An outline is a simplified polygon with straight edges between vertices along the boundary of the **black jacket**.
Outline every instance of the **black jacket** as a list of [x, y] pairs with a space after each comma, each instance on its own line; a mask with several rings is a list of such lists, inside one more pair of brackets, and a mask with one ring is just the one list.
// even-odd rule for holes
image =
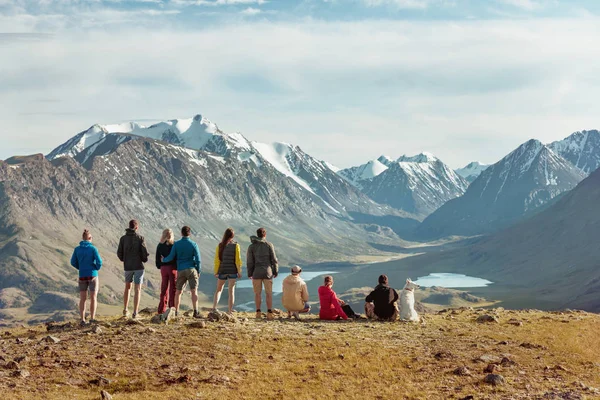
[[176, 266], [176, 260], [173, 261], [168, 263], [163, 263], [161, 260], [161, 256], [166, 258], [170, 253], [173, 246], [173, 244], [169, 244], [166, 242], [164, 243], [159, 243], [157, 247], [155, 260], [156, 266], [159, 270], [162, 266], [168, 265], [172, 266]]
[[394, 303], [399, 299], [398, 293], [394, 289], [384, 285], [379, 284], [366, 298], [366, 302], [373, 302], [375, 307], [375, 314], [380, 318], [384, 319], [392, 317], [396, 310]]
[[124, 271], [131, 271], [144, 269], [144, 263], [148, 261], [149, 254], [145, 244], [145, 240], [144, 237], [137, 234], [135, 230], [131, 229], [126, 229], [126, 235], [121, 237], [117, 253], [118, 257], [124, 264]]

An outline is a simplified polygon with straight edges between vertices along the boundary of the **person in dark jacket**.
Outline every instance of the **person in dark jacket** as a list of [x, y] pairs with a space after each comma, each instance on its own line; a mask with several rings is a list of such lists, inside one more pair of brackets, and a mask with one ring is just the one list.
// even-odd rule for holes
[[97, 295], [99, 287], [98, 272], [102, 266], [102, 260], [96, 247], [92, 245], [92, 235], [87, 229], [83, 231], [82, 240], [79, 245], [74, 251], [70, 261], [71, 265], [79, 271], [79, 283], [80, 299], [79, 308], [81, 320], [81, 325], [86, 325], [85, 312], [85, 308], [88, 291], [90, 296], [90, 323], [96, 323], [95, 317], [97, 302]]
[[273, 297], [272, 292], [273, 278], [278, 277], [278, 263], [273, 245], [266, 240], [267, 231], [263, 228], [257, 229], [257, 236], [251, 236], [251, 244], [247, 251], [247, 261], [248, 277], [252, 279], [255, 297], [256, 311], [256, 318], [262, 318], [261, 305], [261, 295], [263, 285], [266, 293], [267, 313], [267, 319], [270, 320], [274, 319], [272, 308]]
[[221, 241], [217, 246], [215, 251], [214, 266], [214, 275], [218, 279], [216, 291], [214, 295], [213, 308], [216, 311], [225, 283], [228, 282], [228, 312], [232, 314], [235, 298], [235, 288], [236, 280], [241, 278], [242, 266], [241, 253], [239, 244], [233, 241], [235, 234], [232, 228], [227, 228]]
[[160, 298], [158, 308], [158, 313], [162, 314], [166, 311], [167, 307], [170, 308], [174, 307], [176, 287], [177, 271], [176, 261], [165, 263], [161, 260], [167, 257], [170, 253], [174, 244], [174, 234], [172, 229], [165, 229], [162, 234], [160, 241], [157, 247], [155, 261], [157, 267], [161, 273], [161, 287]]
[[365, 311], [368, 318], [389, 321], [395, 321], [398, 316], [398, 311], [397, 302], [399, 297], [397, 291], [388, 286], [388, 277], [385, 275], [381, 275], [378, 280], [379, 284], [374, 289], [366, 298]]
[[137, 220], [130, 220], [129, 227], [126, 231], [126, 235], [122, 236], [120, 240], [117, 253], [118, 257], [124, 264], [125, 277], [124, 306], [123, 315], [127, 317], [129, 314], [128, 307], [131, 287], [132, 283], [135, 285], [133, 318], [137, 318], [144, 273], [144, 263], [148, 261], [149, 254], [146, 246], [144, 237], [139, 235], [137, 232], [139, 225]]
[[163, 258], [163, 262], [170, 263], [176, 260], [177, 266], [177, 274], [175, 300], [174, 306], [176, 316], [178, 315], [181, 298], [183, 291], [189, 283], [193, 306], [193, 318], [199, 318], [200, 316], [198, 309], [198, 296], [197, 291], [201, 268], [201, 255], [197, 244], [190, 239], [191, 229], [188, 225], [181, 228], [182, 238], [174, 243], [173, 247], [170, 253], [167, 257]]

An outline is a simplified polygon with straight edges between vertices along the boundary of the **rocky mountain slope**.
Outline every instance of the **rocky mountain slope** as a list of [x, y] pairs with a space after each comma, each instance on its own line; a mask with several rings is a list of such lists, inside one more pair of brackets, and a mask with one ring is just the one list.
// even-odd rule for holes
[[[319, 321], [314, 313], [298, 323], [283, 319], [269, 322], [252, 320], [252, 315], [237, 313], [227, 321], [195, 320], [184, 316], [167, 325], [149, 324], [149, 315], [140, 322], [120, 319], [106, 319], [96, 326], [81, 328], [70, 325], [52, 325], [1, 331], [0, 346], [3, 350], [0, 362], [0, 388], [9, 399], [64, 399], [67, 392], [73, 398], [112, 398], [142, 399], [191, 398], [221, 399], [252, 398], [286, 398], [303, 399], [326, 398], [362, 399], [366, 398], [459, 399], [481, 398], [490, 399], [591, 399], [600, 396], [600, 336], [600, 317], [582, 312], [546, 313], [535, 311], [522, 312], [463, 308], [426, 316], [424, 324]], [[171, 350], [154, 343], [169, 342]], [[492, 322], [478, 323], [486, 314]]]
[[497, 163], [487, 168], [469, 187], [463, 196], [449, 201], [428, 217], [423, 222], [417, 229], [417, 234], [423, 238], [437, 238], [452, 235], [468, 236], [491, 232], [511, 225], [552, 200], [557, 196], [575, 187], [586, 175], [538, 140], [530, 140], [519, 147]]
[[422, 153], [413, 157], [403, 156], [396, 160], [392, 160], [384, 156], [360, 166], [338, 171], [341, 176], [361, 190], [376, 202], [389, 205], [393, 207], [421, 217], [427, 216], [446, 202], [463, 194], [468, 186], [467, 182], [436, 157], [428, 153]]
[[600, 169], [594, 172], [574, 189], [557, 200], [554, 204], [530, 218], [492, 235], [485, 237], [466, 247], [442, 251], [398, 262], [393, 267], [399, 271], [408, 266], [414, 270], [436, 272], [456, 272], [487, 279], [495, 283], [486, 292], [489, 297], [503, 300], [507, 307], [534, 307], [547, 309], [577, 308], [600, 313], [600, 270], [598, 262], [600, 254], [597, 238], [600, 231], [600, 214], [597, 209], [600, 202]]
[[588, 174], [600, 167], [600, 132], [596, 130], [576, 132], [562, 140], [551, 143], [549, 146], [554, 152], [560, 155], [586, 174]]
[[[266, 226], [270, 238], [276, 244], [282, 264], [293, 261], [301, 263], [343, 259], [359, 254], [382, 254], [368, 244], [380, 242], [391, 243], [400, 240], [390, 229], [374, 229], [368, 225], [355, 223], [344, 209], [353, 207], [362, 212], [384, 215], [394, 211], [376, 204], [331, 172], [340, 185], [336, 195], [347, 189], [344, 200], [333, 205], [268, 164], [234, 156], [221, 156], [126, 134], [106, 134], [94, 145], [95, 151], [81, 151], [74, 157], [58, 157], [51, 161], [38, 157], [16, 164], [0, 163], [0, 269], [0, 289], [11, 289], [6, 296], [25, 293], [26, 303], [35, 305], [36, 298], [51, 292], [71, 293], [76, 290], [75, 281], [76, 271], [67, 265], [72, 249], [79, 242], [82, 229], [89, 228], [94, 234], [94, 240], [106, 262], [103, 272], [103, 288], [99, 300], [106, 304], [118, 303], [122, 289], [121, 266], [114, 253], [128, 219], [137, 218], [141, 223], [141, 233], [147, 237], [149, 249], [153, 251], [163, 228], [170, 227], [175, 230], [184, 224], [190, 224], [205, 256], [205, 268], [210, 270], [214, 247], [227, 226], [234, 226], [239, 241], [245, 247], [258, 226]], [[148, 264], [149, 284], [144, 293], [145, 298], [156, 296], [159, 278], [152, 259]], [[311, 159], [302, 159], [298, 153], [289, 157], [308, 169]], [[46, 313], [57, 311], [49, 302]], [[323, 170], [322, 182], [328, 179], [328, 170]], [[104, 147], [105, 143], [118, 143], [116, 147]]]

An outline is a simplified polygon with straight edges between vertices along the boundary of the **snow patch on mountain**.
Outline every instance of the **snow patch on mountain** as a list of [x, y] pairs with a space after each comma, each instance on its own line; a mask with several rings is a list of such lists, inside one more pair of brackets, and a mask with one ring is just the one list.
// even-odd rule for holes
[[464, 167], [455, 170], [456, 173], [465, 179], [469, 182], [473, 181], [486, 169], [491, 165], [486, 164], [482, 164], [477, 161], [475, 161], [468, 164]]

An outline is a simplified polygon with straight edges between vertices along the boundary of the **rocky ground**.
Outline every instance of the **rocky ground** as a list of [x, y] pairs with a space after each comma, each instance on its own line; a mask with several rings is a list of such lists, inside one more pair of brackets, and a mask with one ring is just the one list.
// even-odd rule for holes
[[385, 399], [390, 398], [433, 399], [600, 399], [600, 316], [578, 311], [555, 313], [461, 308], [427, 315], [422, 323], [379, 323], [362, 319], [348, 322], [320, 322], [314, 314], [298, 322], [279, 317], [274, 321], [255, 320], [253, 314], [236, 313], [233, 318], [203, 312], [203, 319], [186, 316], [170, 319], [167, 324], [147, 313], [141, 320], [104, 319], [97, 325], [81, 327], [73, 323], [43, 325], [0, 330], [0, 389], [5, 399], [178, 399], [287, 398], [294, 399], [337, 398]]

